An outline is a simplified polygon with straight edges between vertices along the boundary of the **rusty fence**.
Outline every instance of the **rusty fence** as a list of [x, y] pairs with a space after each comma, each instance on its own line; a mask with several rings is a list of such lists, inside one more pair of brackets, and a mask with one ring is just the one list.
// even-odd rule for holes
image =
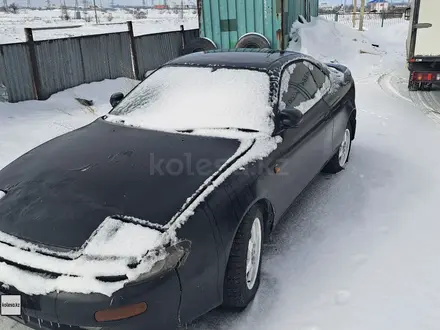
[[0, 45], [0, 89], [4, 88], [9, 102], [16, 102], [35, 99], [42, 100], [49, 98], [54, 93], [85, 83], [121, 77], [126, 77], [134, 79], [142, 79], [147, 71], [153, 70], [170, 60], [178, 56], [184, 44], [198, 37], [198, 30], [186, 30], [181, 25], [181, 30], [162, 33], [134, 36], [131, 22], [127, 22], [128, 31], [104, 34], [82, 36], [48, 40], [34, 41], [32, 29], [25, 29], [26, 42]]

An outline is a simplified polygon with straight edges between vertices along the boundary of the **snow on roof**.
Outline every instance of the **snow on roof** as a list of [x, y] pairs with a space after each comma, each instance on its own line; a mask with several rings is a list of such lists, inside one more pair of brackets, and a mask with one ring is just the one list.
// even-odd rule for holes
[[266, 73], [249, 70], [221, 69], [194, 67], [166, 67], [155, 72], [145, 80], [113, 110], [107, 120], [120, 122], [122, 119], [127, 125], [162, 130], [180, 130], [229, 127], [251, 129], [271, 134], [274, 128], [272, 107], [269, 102], [270, 80]]

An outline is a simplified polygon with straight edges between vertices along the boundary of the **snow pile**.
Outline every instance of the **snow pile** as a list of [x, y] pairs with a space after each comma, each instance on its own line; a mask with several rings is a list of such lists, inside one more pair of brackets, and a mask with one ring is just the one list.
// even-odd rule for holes
[[315, 16], [310, 23], [303, 24], [298, 21], [293, 24], [291, 31], [291, 36], [292, 40], [289, 45], [288, 50], [297, 51], [314, 56], [318, 60], [337, 60], [343, 62], [350, 60], [364, 52], [374, 54], [379, 54], [377, 49], [373, 47], [370, 40], [362, 34], [348, 26], [326, 20]]
[[164, 130], [179, 130], [227, 128], [241, 128], [253, 130], [270, 134], [274, 129], [272, 108], [269, 103], [269, 77], [266, 73], [254, 71], [210, 68], [180, 67], [166, 67], [154, 73], [120, 103], [112, 112], [107, 120], [145, 128]]
[[[291, 41], [288, 47], [289, 50], [300, 52], [311, 56], [324, 63], [334, 62], [348, 66], [355, 78], [359, 81], [396, 68], [395, 55], [402, 56], [404, 52], [405, 41], [408, 26], [407, 22], [399, 23], [386, 28], [374, 28], [367, 31], [361, 32], [354, 29], [349, 26], [319, 18], [312, 18], [312, 21], [304, 24], [297, 21], [292, 25], [291, 34]], [[331, 80], [338, 80], [339, 73], [335, 70], [330, 68], [332, 75]]]

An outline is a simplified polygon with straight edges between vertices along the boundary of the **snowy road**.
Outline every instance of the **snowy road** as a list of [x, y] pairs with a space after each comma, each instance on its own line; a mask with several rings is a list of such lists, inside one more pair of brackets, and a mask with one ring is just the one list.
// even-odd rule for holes
[[[404, 73], [403, 42], [400, 37], [405, 33], [403, 25], [397, 36], [393, 29], [377, 38], [389, 45], [381, 55], [364, 55], [344, 54], [357, 82], [358, 131], [348, 169], [335, 176], [318, 176], [291, 208], [289, 217], [281, 222], [264, 254], [261, 287], [254, 302], [244, 313], [237, 314], [216, 310], [189, 326], [188, 330], [266, 330], [270, 329], [295, 330], [412, 330], [416, 329], [437, 330], [440, 324], [440, 265], [438, 261], [440, 222], [439, 198], [440, 194], [440, 127], [436, 113], [440, 108], [436, 103], [439, 99], [429, 99], [440, 92], [409, 94], [399, 83], [399, 76]], [[12, 154], [22, 149], [23, 137], [13, 137], [13, 128], [9, 128], [8, 135], [0, 136], [0, 158], [6, 144]], [[10, 329], [14, 323], [4, 319], [0, 325], [0, 329]], [[350, 52], [351, 35], [344, 42], [344, 51]], [[309, 53], [314, 54], [313, 45], [306, 45]], [[0, 120], [0, 134], [5, 128]], [[23, 127], [16, 132], [23, 134]]]

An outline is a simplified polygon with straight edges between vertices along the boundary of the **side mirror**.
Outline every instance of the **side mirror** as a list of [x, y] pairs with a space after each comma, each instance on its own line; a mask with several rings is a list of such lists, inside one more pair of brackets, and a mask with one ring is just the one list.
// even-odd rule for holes
[[409, 8], [406, 8], [404, 14], [404, 19], [406, 20], [410, 20], [411, 10], [410, 6]]
[[299, 110], [297, 109], [286, 109], [282, 111], [281, 111], [279, 115], [280, 122], [282, 128], [292, 128], [296, 127], [302, 122], [304, 114]]
[[120, 92], [119, 92], [111, 95], [110, 99], [110, 103], [113, 108], [121, 102], [124, 97], [124, 94]]

